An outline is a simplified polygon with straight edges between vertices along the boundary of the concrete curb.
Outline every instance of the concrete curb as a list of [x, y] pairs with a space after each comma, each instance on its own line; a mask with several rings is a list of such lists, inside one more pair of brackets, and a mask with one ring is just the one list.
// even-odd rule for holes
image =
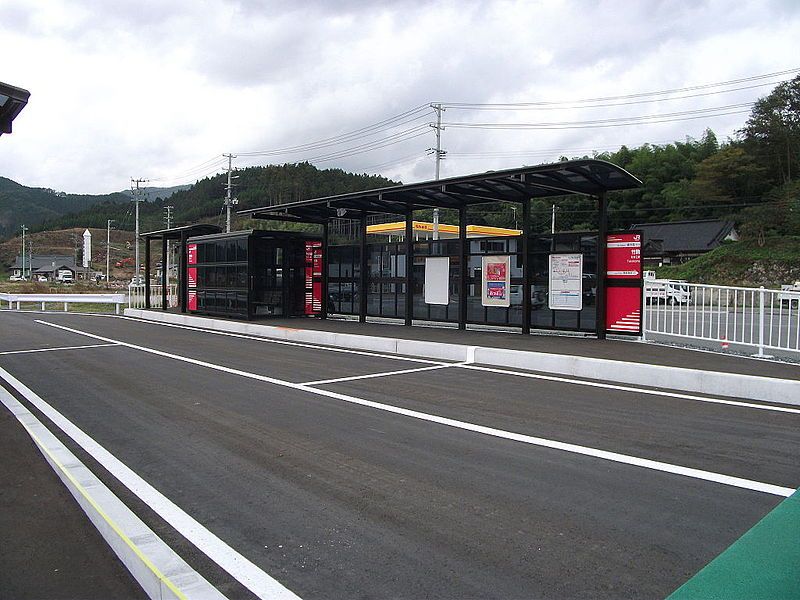
[[24, 427], [47, 461], [114, 552], [149, 597], [155, 600], [224, 600], [224, 596], [171, 549], [106, 486], [23, 405], [0, 386], [0, 400]]
[[403, 339], [288, 328], [267, 325], [137, 309], [125, 309], [126, 316], [150, 321], [177, 324], [268, 338], [435, 359], [467, 362], [582, 378], [713, 395], [728, 396], [800, 406], [800, 381], [749, 375], [601, 359], [588, 357]]

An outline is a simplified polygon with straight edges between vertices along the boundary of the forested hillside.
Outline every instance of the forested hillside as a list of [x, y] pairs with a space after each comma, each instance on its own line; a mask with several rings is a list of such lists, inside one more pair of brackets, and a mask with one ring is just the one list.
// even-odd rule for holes
[[[259, 167], [251, 167], [237, 171], [236, 188], [234, 194], [239, 200], [236, 210], [278, 203], [386, 186], [395, 183], [383, 177], [353, 174], [337, 169], [320, 170], [307, 163]], [[168, 204], [174, 207], [174, 224], [178, 225], [202, 221], [224, 223], [223, 200], [225, 193], [226, 176], [221, 174], [197, 182], [191, 189], [177, 192], [166, 201], [160, 198], [152, 202], [141, 202], [140, 207], [140, 226], [142, 231], [158, 229], [163, 227], [164, 206]], [[134, 222], [132, 217], [133, 203], [129, 202], [124, 209], [113, 203], [107, 202], [94, 206], [89, 210], [55, 219], [42, 226], [51, 229], [64, 229], [72, 227], [105, 227], [108, 219], [114, 219], [120, 228], [134, 229]]]
[[96, 204], [105, 202], [111, 205], [116, 205], [119, 211], [118, 203], [127, 202], [127, 198], [121, 193], [98, 195], [67, 194], [50, 189], [26, 187], [4, 177], [0, 177], [0, 239], [17, 234], [22, 223], [31, 228], [70, 212], [81, 211]]

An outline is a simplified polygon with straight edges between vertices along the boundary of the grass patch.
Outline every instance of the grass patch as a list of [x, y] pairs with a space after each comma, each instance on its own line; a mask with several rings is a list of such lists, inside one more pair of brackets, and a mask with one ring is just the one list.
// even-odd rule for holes
[[792, 283], [800, 278], [800, 237], [767, 238], [763, 246], [759, 246], [756, 240], [749, 240], [727, 243], [708, 253], [680, 265], [657, 268], [657, 276], [661, 278], [683, 279], [693, 283], [703, 283], [723, 285], [738, 285], [750, 287], [764, 286], [770, 288], [779, 288], [781, 284]]

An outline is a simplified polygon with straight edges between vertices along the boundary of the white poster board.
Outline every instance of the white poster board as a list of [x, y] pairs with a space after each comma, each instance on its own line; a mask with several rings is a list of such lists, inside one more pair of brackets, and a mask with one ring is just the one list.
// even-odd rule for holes
[[482, 287], [481, 298], [483, 306], [510, 307], [510, 257], [506, 255], [504, 256], [482, 256]]
[[425, 264], [425, 274], [424, 295], [426, 304], [445, 305], [449, 304], [449, 257], [426, 257]]
[[582, 304], [583, 254], [550, 254], [549, 259], [549, 284], [548, 305], [551, 310], [582, 310]]

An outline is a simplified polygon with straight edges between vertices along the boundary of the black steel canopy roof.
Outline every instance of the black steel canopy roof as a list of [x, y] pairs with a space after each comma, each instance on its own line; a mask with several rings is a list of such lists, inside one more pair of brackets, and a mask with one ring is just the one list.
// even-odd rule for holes
[[12, 132], [12, 122], [26, 105], [30, 96], [30, 92], [21, 88], [19, 88], [0, 82], [0, 136], [4, 133], [8, 134]]
[[175, 240], [180, 239], [183, 234], [190, 236], [195, 236], [220, 233], [222, 230], [219, 226], [211, 224], [203, 224], [201, 223], [153, 231], [140, 234], [140, 237], [150, 239], [160, 239], [165, 236], [168, 239]]
[[623, 169], [609, 162], [595, 159], [583, 159], [458, 177], [349, 193], [239, 211], [237, 213], [255, 218], [322, 223], [333, 217], [347, 217], [349, 213], [386, 213], [407, 214], [409, 210], [432, 208], [460, 208], [468, 205], [499, 201], [518, 202], [533, 198], [578, 194], [597, 197], [607, 192], [641, 187], [641, 181]]

